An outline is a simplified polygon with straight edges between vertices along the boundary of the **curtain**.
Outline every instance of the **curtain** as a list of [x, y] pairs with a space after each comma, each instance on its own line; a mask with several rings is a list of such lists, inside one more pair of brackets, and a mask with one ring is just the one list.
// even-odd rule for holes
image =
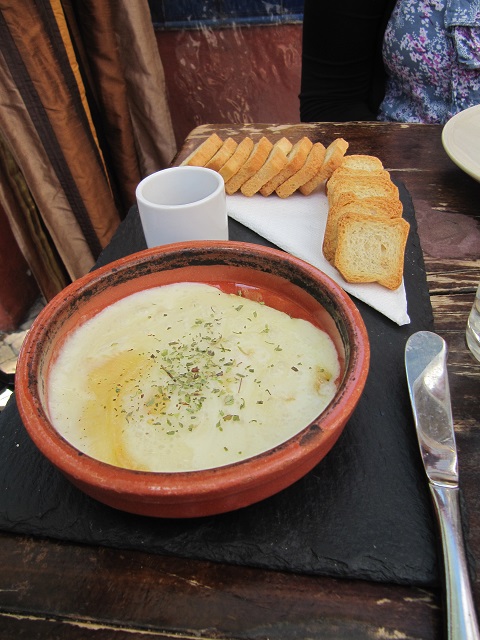
[[47, 301], [71, 281], [87, 273], [135, 201], [135, 187], [144, 176], [167, 166], [175, 155], [175, 140], [166, 96], [165, 81], [147, 0], [0, 0], [0, 203], [5, 210], [18, 243]]

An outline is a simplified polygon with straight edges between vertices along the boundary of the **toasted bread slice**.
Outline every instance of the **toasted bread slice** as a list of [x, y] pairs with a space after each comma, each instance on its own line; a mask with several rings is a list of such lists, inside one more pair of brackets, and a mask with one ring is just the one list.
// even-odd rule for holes
[[337, 168], [341, 166], [343, 158], [350, 144], [342, 138], [337, 138], [327, 147], [322, 165], [318, 173], [305, 184], [301, 185], [299, 189], [303, 195], [309, 195], [321, 184], [330, 178], [330, 177]]
[[287, 138], [283, 137], [275, 143], [267, 159], [261, 168], [241, 186], [242, 193], [246, 196], [252, 196], [259, 191], [262, 186], [281, 171], [287, 165], [287, 155], [292, 148], [292, 144]]
[[352, 170], [340, 167], [330, 177], [326, 185], [326, 190], [327, 194], [333, 191], [338, 184], [348, 179], [356, 179], [360, 178], [373, 179], [371, 178], [380, 179], [391, 180], [390, 173], [384, 169], [372, 171]]
[[349, 155], [345, 155], [340, 166], [343, 169], [347, 169], [353, 171], [380, 171], [384, 169], [382, 162], [378, 157], [364, 154], [351, 154]]
[[290, 152], [287, 157], [287, 163], [283, 169], [276, 175], [269, 180], [265, 185], [261, 187], [260, 192], [263, 196], [270, 196], [276, 189], [280, 185], [296, 173], [304, 164], [313, 144], [308, 137], [304, 137], [294, 144]]
[[230, 158], [219, 170], [220, 175], [223, 177], [225, 183], [233, 177], [240, 169], [244, 164], [250, 155], [254, 147], [254, 141], [249, 137], [245, 137], [239, 144]]
[[194, 150], [180, 165], [201, 166], [205, 166], [220, 148], [223, 143], [222, 139], [215, 133], [212, 133], [209, 137]]
[[338, 238], [334, 264], [347, 282], [354, 283], [377, 282], [381, 285], [392, 290], [397, 289], [402, 284], [405, 248], [409, 230], [409, 224], [402, 218], [375, 218], [358, 214], [351, 213], [342, 216], [338, 224]]
[[222, 145], [212, 158], [206, 163], [205, 167], [209, 168], [218, 172], [223, 165], [228, 161], [233, 154], [239, 144], [232, 138], [228, 137], [223, 143]]
[[392, 198], [391, 196], [385, 197], [384, 195], [376, 196], [367, 196], [364, 198], [360, 198], [355, 195], [355, 193], [349, 192], [339, 194], [335, 201], [335, 207], [341, 207], [353, 202], [357, 202], [366, 198], [374, 200], [386, 200], [389, 208], [395, 210], [396, 216], [391, 217], [400, 217], [403, 213], [403, 205], [400, 199], [394, 196]]
[[326, 150], [324, 145], [318, 141], [317, 143], [313, 144], [311, 149], [303, 166], [293, 175], [278, 187], [275, 191], [278, 196], [282, 198], [286, 198], [296, 191], [301, 186], [310, 180], [319, 170], [323, 162]]
[[262, 167], [274, 145], [266, 137], [262, 137], [255, 145], [250, 155], [244, 164], [240, 169], [225, 185], [227, 195], [232, 195], [251, 177]]
[[322, 247], [323, 253], [326, 259], [332, 264], [334, 263], [337, 240], [338, 223], [342, 216], [351, 213], [357, 213], [361, 215], [375, 217], [394, 218], [401, 217], [403, 209], [401, 201], [390, 198], [376, 197], [368, 197], [361, 199], [350, 199], [345, 202], [339, 202], [329, 209]]
[[342, 177], [341, 180], [336, 181], [333, 190], [329, 183], [327, 192], [328, 202], [330, 207], [334, 206], [342, 194], [349, 194], [353, 197], [357, 198], [374, 197], [390, 197], [395, 199], [399, 199], [399, 190], [389, 177], [382, 175], [381, 176], [371, 175], [362, 175]]

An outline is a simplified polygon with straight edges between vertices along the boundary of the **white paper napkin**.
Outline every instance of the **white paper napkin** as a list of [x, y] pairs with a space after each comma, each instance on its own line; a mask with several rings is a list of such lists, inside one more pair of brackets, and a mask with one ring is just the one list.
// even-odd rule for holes
[[289, 253], [315, 266], [328, 275], [347, 292], [375, 309], [399, 325], [404, 325], [410, 322], [407, 310], [407, 303], [404, 282], [397, 290], [391, 291], [375, 283], [361, 284], [351, 284], [346, 282], [340, 274], [323, 256], [322, 245], [328, 210], [327, 198], [323, 192], [316, 192], [308, 196], [294, 194], [288, 198], [282, 199], [274, 195], [267, 197], [259, 195], [248, 197], [236, 194], [227, 197], [227, 208], [229, 216]]

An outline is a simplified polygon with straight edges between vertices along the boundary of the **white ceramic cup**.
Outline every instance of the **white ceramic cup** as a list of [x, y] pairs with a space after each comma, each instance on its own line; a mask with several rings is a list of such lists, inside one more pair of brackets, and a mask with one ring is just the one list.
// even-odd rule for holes
[[203, 167], [187, 166], [180, 166], [165, 169], [148, 176], [139, 183], [136, 190], [136, 198], [142, 225], [148, 248], [149, 247], [190, 240], [228, 240], [228, 222], [224, 181], [221, 175], [215, 171]]

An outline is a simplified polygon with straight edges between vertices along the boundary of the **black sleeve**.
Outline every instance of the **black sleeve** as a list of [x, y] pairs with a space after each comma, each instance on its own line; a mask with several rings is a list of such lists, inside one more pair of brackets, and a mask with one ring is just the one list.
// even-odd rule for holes
[[369, 0], [365, 2], [357, 0], [305, 0], [304, 10], [300, 104], [300, 117], [303, 122], [375, 120], [380, 103], [383, 98], [385, 74], [381, 56], [381, 47], [386, 24], [394, 3], [390, 0]]

